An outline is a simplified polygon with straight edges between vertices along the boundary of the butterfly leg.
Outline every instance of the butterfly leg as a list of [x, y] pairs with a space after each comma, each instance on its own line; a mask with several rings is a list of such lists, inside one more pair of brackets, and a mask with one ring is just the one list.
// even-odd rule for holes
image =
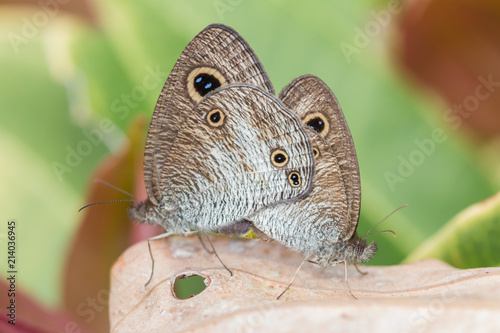
[[294, 281], [298, 273], [305, 262], [308, 261], [305, 257], [296, 271], [292, 279], [288, 285], [285, 289], [277, 298], [277, 300], [279, 300], [281, 296], [285, 294], [288, 289], [290, 288]]
[[[154, 272], [154, 266], [155, 262], [152, 251], [151, 246], [151, 241], [154, 240], [165, 238], [175, 235], [179, 235], [179, 233], [171, 232], [167, 232], [162, 234], [161, 234], [147, 239], [148, 244], [148, 248], [151, 260], [151, 273], [149, 278], [145, 285], [146, 286], [151, 282]], [[195, 235], [193, 234], [198, 234], [202, 231], [192, 231], [194, 232], [189, 232], [183, 233], [180, 235], [186, 236]]]
[[218, 254], [213, 245], [207, 233], [202, 231], [201, 233], [205, 234], [206, 237], [212, 249], [210, 252], [205, 246], [199, 233], [198, 236], [203, 246], [207, 252], [215, 254], [215, 255], [220, 262], [224, 267], [230, 274], [230, 276], [234, 276], [232, 272], [225, 264], [221, 259]]
[[[204, 249], [206, 251], [210, 254], [213, 254], [214, 252], [214, 250], [209, 250], [206, 246], [200, 234], [201, 233], [197, 234], [198, 238]], [[208, 238], [208, 235], [205, 236]]]
[[351, 291], [348, 281], [348, 270], [347, 261], [344, 261], [345, 271], [345, 282], [347, 286], [348, 291], [354, 299], [358, 299]]
[[[234, 276], [232, 272], [224, 263], [219, 256], [214, 247], [209, 237], [205, 232], [200, 230], [182, 233], [169, 232], [158, 235], [147, 239], [148, 244], [148, 248], [151, 260], [151, 273], [149, 278], [145, 285], [146, 286], [151, 282], [154, 272], [154, 268], [155, 262], [152, 251], [151, 246], [151, 241], [164, 238], [175, 235], [189, 236], [193, 235], [197, 235], [206, 251], [210, 253], [214, 253], [217, 258], [223, 266], [230, 274], [230, 276]], [[202, 240], [200, 235], [201, 233], [205, 234], [210, 245], [212, 249], [211, 251], [206, 248]]]

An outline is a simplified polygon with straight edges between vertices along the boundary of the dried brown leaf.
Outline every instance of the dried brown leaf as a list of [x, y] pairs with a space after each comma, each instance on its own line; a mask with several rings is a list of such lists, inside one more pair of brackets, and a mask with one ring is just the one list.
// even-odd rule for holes
[[[172, 237], [151, 242], [156, 261], [154, 277], [149, 286], [143, 286], [150, 274], [151, 264], [146, 242], [140, 243], [128, 249], [113, 266], [110, 305], [110, 319], [113, 332], [162, 331], [175, 332], [179, 331], [210, 332], [240, 331], [271, 332], [299, 332], [308, 329], [334, 332], [357, 331], [383, 332], [392, 331], [426, 332], [459, 331], [495, 331], [500, 329], [498, 317], [500, 310], [500, 268], [487, 268], [459, 270], [436, 260], [428, 260], [408, 265], [380, 267], [374, 266], [362, 268], [369, 274], [361, 275], [349, 267], [349, 283], [358, 300], [350, 296], [345, 286], [343, 265], [321, 269], [309, 264], [304, 265], [292, 287], [279, 301], [275, 299], [287, 285], [302, 260], [301, 256], [275, 243], [267, 243], [257, 240], [245, 240], [222, 237], [212, 237], [214, 245], [225, 264], [232, 269], [234, 276], [230, 276], [213, 255], [206, 252], [196, 237]], [[196, 274], [206, 277], [207, 289], [189, 299], [176, 299], [172, 287], [176, 276]]]

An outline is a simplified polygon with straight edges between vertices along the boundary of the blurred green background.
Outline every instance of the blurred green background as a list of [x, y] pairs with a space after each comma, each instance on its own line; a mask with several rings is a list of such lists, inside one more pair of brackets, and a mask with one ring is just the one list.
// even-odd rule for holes
[[[82, 215], [76, 212], [86, 201], [95, 168], [108, 154], [115, 154], [127, 141], [126, 131], [137, 113], [150, 116], [167, 75], [187, 43], [209, 23], [220, 22], [235, 28], [253, 48], [266, 69], [277, 92], [295, 77], [310, 73], [318, 76], [327, 83], [339, 99], [355, 141], [361, 170], [362, 206], [359, 233], [363, 233], [401, 204], [409, 204], [379, 228], [395, 230], [397, 238], [385, 234], [374, 236], [380, 250], [370, 264], [386, 265], [399, 263], [461, 210], [496, 193], [499, 188], [499, 127], [500, 89], [494, 84], [499, 81], [500, 10], [494, 1], [414, 1], [410, 4], [398, 1], [283, 1], [215, 0], [211, 1], [129, 0], [96, 0], [90, 1], [44, 0], [38, 1], [0, 1], [0, 142], [2, 154], [0, 173], [1, 234], [6, 232], [6, 222], [13, 218], [18, 224], [19, 282], [22, 290], [42, 304], [51, 307], [62, 306], [63, 266]], [[462, 112], [452, 110], [453, 105], [462, 105]], [[487, 97], [474, 99], [478, 90]], [[494, 82], [485, 87], [484, 80]]]

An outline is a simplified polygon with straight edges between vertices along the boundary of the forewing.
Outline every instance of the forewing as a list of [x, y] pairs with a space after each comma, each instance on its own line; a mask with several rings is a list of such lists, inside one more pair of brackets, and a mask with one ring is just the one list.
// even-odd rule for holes
[[274, 90], [263, 67], [252, 50], [242, 37], [231, 28], [220, 24], [215, 24], [207, 27], [191, 40], [182, 53], [169, 76], [161, 92], [154, 111], [148, 133], [145, 150], [144, 165], [144, 174], [147, 193], [152, 203], [158, 204], [162, 198], [161, 186], [166, 180], [162, 178], [161, 170], [167, 157], [170, 153], [172, 145], [183, 123], [190, 115], [192, 108], [208, 93], [227, 84], [242, 83], [254, 85], [274, 95]]

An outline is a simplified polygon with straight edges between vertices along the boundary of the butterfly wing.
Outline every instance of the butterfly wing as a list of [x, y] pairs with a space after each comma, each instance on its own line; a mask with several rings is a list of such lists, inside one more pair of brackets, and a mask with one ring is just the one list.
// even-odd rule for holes
[[192, 111], [181, 126], [163, 166], [161, 179], [166, 179], [161, 188], [163, 195], [160, 205], [164, 211], [165, 220], [158, 222], [169, 231], [185, 231], [190, 229], [215, 230], [247, 217], [255, 211], [278, 202], [288, 202], [303, 197], [310, 191], [314, 165], [311, 145], [299, 118], [283, 106], [277, 98], [253, 86], [245, 85], [228, 85], [206, 96]]
[[336, 157], [336, 163], [340, 169], [341, 179], [347, 197], [344, 203], [348, 210], [347, 227], [342, 235], [343, 240], [350, 239], [356, 229], [358, 223], [361, 200], [361, 187], [358, 161], [353, 140], [348, 126], [339, 103], [331, 89], [318, 77], [311, 75], [304, 75], [294, 80], [280, 92], [280, 100], [300, 117], [305, 125], [311, 127], [325, 139], [327, 144], [331, 147]]
[[308, 196], [299, 201], [264, 208], [252, 215], [250, 219], [258, 231], [308, 256], [314, 254], [318, 257], [325, 256], [320, 252], [332, 247], [336, 243], [350, 239], [356, 229], [359, 215], [360, 197], [360, 189], [358, 165], [353, 142], [348, 127], [337, 100], [331, 91], [319, 78], [309, 75], [298, 78], [284, 88], [280, 96], [284, 104], [297, 113], [306, 127], [310, 127], [308, 132], [315, 155], [315, 171], [312, 190]]
[[249, 218], [258, 231], [294, 249], [307, 255], [317, 253], [320, 247], [327, 244], [335, 243], [346, 234], [346, 226], [344, 222], [347, 215], [347, 210], [342, 204], [346, 202], [346, 192], [342, 182], [339, 166], [331, 161], [335, 159], [334, 152], [326, 142], [312, 130], [308, 130], [312, 147], [320, 152], [315, 162], [315, 173], [313, 179], [313, 188], [307, 196], [298, 201], [263, 208]]
[[182, 53], [169, 76], [162, 90], [158, 100], [151, 120], [146, 143], [144, 161], [144, 174], [147, 193], [150, 201], [156, 205], [161, 201], [162, 196], [161, 189], [166, 180], [162, 178], [161, 170], [181, 127], [185, 120], [190, 114], [192, 109], [207, 93], [227, 84], [240, 83], [254, 85], [270, 93], [275, 94], [272, 85], [263, 67], [253, 51], [240, 35], [231, 28], [220, 24], [215, 24], [207, 27], [191, 40]]

